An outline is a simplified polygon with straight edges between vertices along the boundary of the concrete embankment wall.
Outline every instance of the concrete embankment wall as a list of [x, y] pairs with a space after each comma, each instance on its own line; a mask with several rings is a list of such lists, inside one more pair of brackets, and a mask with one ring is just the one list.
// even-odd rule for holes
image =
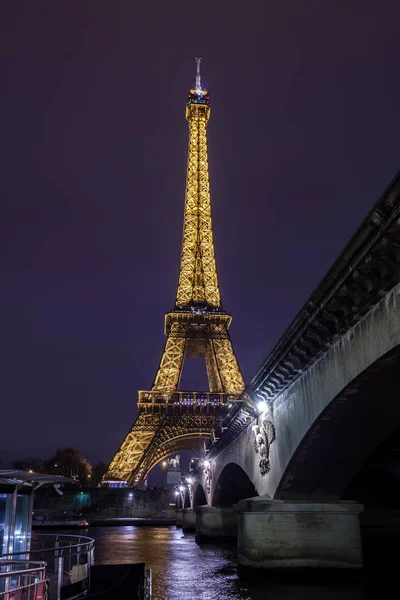
[[176, 513], [176, 500], [173, 491], [165, 489], [140, 490], [129, 488], [116, 489], [106, 488], [80, 488], [64, 490], [62, 497], [52, 488], [44, 488], [36, 492], [34, 510], [38, 513], [43, 513], [49, 517], [56, 514], [69, 513], [80, 513], [89, 518], [130, 518], [165, 519], [175, 519]]

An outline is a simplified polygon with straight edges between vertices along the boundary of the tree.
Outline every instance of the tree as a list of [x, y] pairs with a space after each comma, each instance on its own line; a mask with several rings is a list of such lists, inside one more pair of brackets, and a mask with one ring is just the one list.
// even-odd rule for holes
[[100, 462], [93, 466], [91, 476], [91, 486], [96, 487], [100, 482], [108, 467], [108, 463]]
[[12, 468], [16, 470], [39, 472], [42, 470], [42, 461], [37, 458], [28, 458], [30, 459], [14, 460], [11, 464]]
[[66, 477], [76, 477], [83, 485], [87, 485], [90, 481], [90, 479], [92, 468], [88, 461], [74, 448], [59, 448], [56, 452], [49, 460], [45, 461], [43, 467], [45, 472], [58, 475], [62, 475]]

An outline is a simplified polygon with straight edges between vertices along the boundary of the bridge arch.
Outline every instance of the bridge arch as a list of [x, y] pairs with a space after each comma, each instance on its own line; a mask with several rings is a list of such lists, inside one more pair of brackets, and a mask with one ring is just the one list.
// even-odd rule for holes
[[275, 497], [283, 500], [340, 499], [353, 479], [376, 449], [400, 426], [400, 403], [398, 397], [398, 375], [400, 368], [400, 344], [374, 362], [345, 387], [327, 406], [315, 420], [303, 438], [288, 464], [278, 485]]
[[253, 497], [258, 495], [254, 485], [244, 470], [236, 463], [230, 462], [222, 469], [215, 486], [212, 501], [212, 506], [221, 507], [229, 507], [236, 503], [242, 499]]
[[400, 506], [400, 463], [399, 451], [400, 445], [400, 425], [377, 449], [363, 466], [360, 471], [358, 471], [342, 497], [343, 500], [356, 500], [365, 505], [365, 512], [370, 507], [382, 509], [394, 509], [398, 510]]
[[207, 504], [207, 500], [205, 492], [203, 486], [199, 483], [196, 488], [194, 492], [193, 501], [193, 506], [194, 508], [200, 506], [206, 505]]

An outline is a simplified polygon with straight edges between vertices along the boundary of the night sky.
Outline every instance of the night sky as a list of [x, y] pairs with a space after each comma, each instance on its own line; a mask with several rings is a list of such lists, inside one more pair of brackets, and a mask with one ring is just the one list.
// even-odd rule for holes
[[[31, 456], [48, 457], [59, 446], [76, 446], [91, 462], [109, 461], [136, 416], [137, 389], [150, 389], [163, 350], [163, 315], [174, 306], [180, 259], [188, 132], [184, 111], [187, 94], [195, 79], [194, 56], [202, 56], [203, 84], [209, 89], [212, 106], [208, 132], [214, 235], [223, 308], [234, 316], [231, 335], [246, 382], [270, 351], [399, 168], [400, 110], [399, 0], [211, 1], [31, 1], [3, 2], [0, 10], [1, 136], [1, 366], [0, 456], [4, 461]], [[205, 369], [201, 361], [191, 361], [183, 377], [183, 388], [204, 388]]]

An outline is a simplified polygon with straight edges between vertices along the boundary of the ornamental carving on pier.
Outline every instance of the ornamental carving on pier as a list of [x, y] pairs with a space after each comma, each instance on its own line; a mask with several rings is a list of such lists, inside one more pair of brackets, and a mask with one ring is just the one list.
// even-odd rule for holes
[[266, 475], [270, 470], [270, 463], [269, 459], [270, 451], [270, 445], [275, 441], [276, 437], [275, 427], [269, 419], [263, 418], [260, 425], [258, 424], [252, 427], [254, 434], [254, 447], [256, 454], [260, 456], [259, 467], [261, 475]]

